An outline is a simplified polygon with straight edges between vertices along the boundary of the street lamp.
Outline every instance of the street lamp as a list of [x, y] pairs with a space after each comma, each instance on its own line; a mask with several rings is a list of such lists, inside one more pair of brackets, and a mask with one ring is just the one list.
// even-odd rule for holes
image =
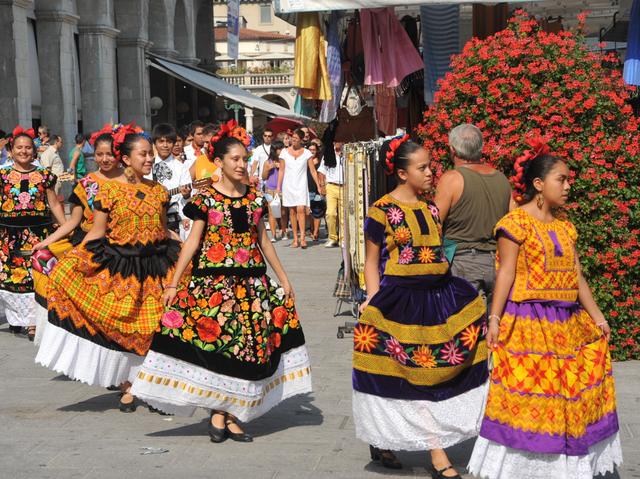
[[233, 110], [234, 112], [235, 120], [237, 124], [239, 120], [239, 110], [244, 109], [243, 105], [241, 105], [236, 103], [228, 104], [227, 98], [226, 100], [225, 98], [224, 103], [225, 110]]

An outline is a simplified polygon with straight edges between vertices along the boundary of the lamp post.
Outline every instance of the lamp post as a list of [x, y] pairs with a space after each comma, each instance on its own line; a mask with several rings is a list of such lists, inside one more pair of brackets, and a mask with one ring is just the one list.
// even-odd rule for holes
[[245, 108], [241, 105], [236, 103], [228, 104], [228, 102], [226, 98], [224, 101], [224, 106], [226, 110], [233, 110], [234, 112], [235, 120], [237, 124], [239, 121], [239, 110]]

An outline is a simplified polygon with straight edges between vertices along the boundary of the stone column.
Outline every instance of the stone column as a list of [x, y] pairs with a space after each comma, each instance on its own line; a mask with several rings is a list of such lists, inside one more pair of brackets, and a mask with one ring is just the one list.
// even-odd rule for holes
[[118, 118], [118, 99], [116, 57], [116, 38], [119, 32], [114, 26], [113, 0], [104, 0], [96, 3], [83, 1], [77, 2], [80, 19], [78, 28], [79, 34], [79, 60], [81, 68], [82, 113], [83, 127], [86, 133], [98, 130], [107, 122], [115, 122]]
[[244, 110], [245, 116], [245, 127], [248, 133], [251, 134], [253, 133], [254, 123], [254, 114], [253, 110], [247, 107], [246, 106]]
[[9, 132], [18, 124], [26, 128], [30, 128], [32, 121], [32, 111], [29, 66], [27, 12], [32, 6], [32, 0], [0, 0], [0, 45], [4, 45], [0, 50], [0, 113], [0, 128]]
[[145, 129], [151, 129], [150, 90], [149, 68], [146, 57], [149, 46], [148, 34], [149, 0], [115, 0], [116, 26], [120, 31], [117, 41], [117, 69], [119, 96], [119, 121], [128, 122], [135, 121], [139, 126]]
[[73, 145], [74, 137], [77, 132], [77, 107], [75, 93], [76, 80], [75, 76], [74, 53], [75, 45], [74, 30], [79, 18], [73, 11], [73, 2], [59, 1], [37, 1], [36, 6], [38, 55], [41, 84], [41, 95], [42, 99], [41, 112], [42, 123], [50, 127], [51, 131], [63, 137], [65, 152]]
[[472, 9], [471, 5], [461, 5], [460, 8], [459, 33], [459, 51], [461, 52], [466, 44], [473, 36], [473, 16]]

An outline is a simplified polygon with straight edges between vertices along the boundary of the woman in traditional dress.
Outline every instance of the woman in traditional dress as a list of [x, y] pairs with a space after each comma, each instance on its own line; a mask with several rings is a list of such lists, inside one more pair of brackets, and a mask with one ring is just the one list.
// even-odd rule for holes
[[167, 190], [158, 183], [143, 178], [151, 172], [154, 159], [151, 143], [130, 125], [120, 129], [114, 136], [115, 151], [126, 166], [124, 174], [127, 180], [118, 179], [103, 182], [93, 202], [94, 213], [93, 226], [80, 245], [67, 253], [51, 272], [48, 293], [49, 323], [45, 329], [36, 362], [76, 380], [104, 387], [122, 385], [120, 408], [125, 413], [135, 411], [135, 402], [128, 389], [148, 350], [163, 313], [162, 294], [167, 275], [171, 275], [181, 246], [166, 226]]
[[23, 327], [28, 328], [28, 338], [34, 340], [36, 327], [34, 291], [31, 262], [31, 254], [34, 246], [53, 231], [52, 215], [59, 224], [63, 224], [65, 220], [64, 210], [54, 191], [56, 176], [46, 169], [34, 166], [34, 133], [32, 129], [24, 131], [20, 126], [15, 128], [10, 142], [13, 165], [0, 168], [0, 303], [13, 333], [20, 333]]
[[564, 161], [549, 154], [549, 147], [537, 139], [531, 143], [533, 148], [516, 161], [514, 178], [516, 201], [522, 205], [508, 214], [495, 226], [498, 243], [498, 270], [489, 320], [487, 339], [493, 350], [494, 368], [492, 372], [485, 414], [469, 466], [473, 475], [484, 478], [519, 479], [545, 478], [586, 479], [609, 472], [622, 462], [614, 386], [608, 343], [610, 329], [582, 274], [576, 249], [577, 231], [572, 223], [554, 213], [566, 203], [570, 188], [570, 172]]
[[282, 192], [282, 206], [288, 208], [293, 232], [293, 241], [290, 247], [306, 249], [307, 245], [305, 236], [306, 232], [306, 219], [307, 209], [310, 205], [307, 177], [307, 171], [310, 171], [317, 189], [320, 189], [317, 173], [313, 160], [313, 154], [302, 145], [305, 134], [300, 128], [293, 132], [291, 145], [280, 153], [281, 164], [278, 181], [278, 192]]
[[[105, 181], [117, 179], [124, 181], [123, 171], [115, 157], [113, 149], [113, 141], [114, 127], [106, 124], [104, 129], [91, 135], [90, 142], [95, 150], [95, 160], [99, 168], [97, 172], [90, 173], [79, 180], [68, 200], [72, 207], [70, 218], [63, 225], [41, 242], [33, 247], [37, 251], [33, 256], [33, 271], [36, 303], [35, 312], [37, 326], [35, 344], [39, 344], [46, 325], [48, 321], [48, 312], [46, 299], [48, 284], [48, 276], [64, 253], [80, 244], [93, 225], [93, 203], [101, 184]], [[116, 132], [123, 125], [115, 125]]]
[[[183, 246], [172, 280], [166, 288], [164, 299], [168, 309], [162, 319], [161, 329], [154, 339], [146, 359], [132, 389], [133, 394], [166, 413], [191, 416], [199, 406], [212, 412], [208, 427], [211, 441], [220, 442], [227, 438], [248, 443], [253, 439], [241, 429], [237, 421], [247, 422], [262, 415], [286, 398], [311, 391], [310, 365], [302, 330], [294, 305], [293, 289], [267, 234], [262, 217], [266, 203], [253, 187], [246, 185], [247, 150], [243, 143], [233, 136], [218, 137], [210, 143], [210, 154], [222, 172], [220, 182], [199, 191], [184, 208], [184, 214], [194, 220], [192, 231]], [[266, 276], [267, 260], [280, 281], [281, 286]], [[180, 283], [180, 278], [193, 259], [192, 278]]]
[[461, 478], [450, 462], [444, 449], [476, 436], [487, 375], [487, 348], [484, 339], [486, 309], [483, 300], [467, 281], [451, 276], [442, 245], [442, 229], [436, 205], [421, 199], [423, 192], [430, 189], [432, 182], [429, 153], [406, 136], [384, 144], [382, 153], [387, 173], [395, 175], [398, 186], [370, 207], [365, 224], [366, 246], [365, 276], [367, 297], [354, 333], [353, 376], [353, 410], [357, 437], [370, 444], [371, 458], [390, 468], [402, 468], [392, 450], [431, 450], [432, 479]]

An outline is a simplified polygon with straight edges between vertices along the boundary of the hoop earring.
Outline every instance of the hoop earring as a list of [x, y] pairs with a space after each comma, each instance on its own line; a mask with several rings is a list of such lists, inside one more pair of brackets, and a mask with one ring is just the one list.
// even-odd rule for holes
[[127, 166], [124, 170], [124, 174], [128, 182], [132, 184], [136, 182], [135, 180], [136, 176], [134, 171], [132, 167], [131, 166]]
[[538, 194], [536, 201], [536, 206], [537, 204], [538, 209], [542, 209], [542, 208], [544, 204], [544, 197], [541, 195], [543, 194]]

